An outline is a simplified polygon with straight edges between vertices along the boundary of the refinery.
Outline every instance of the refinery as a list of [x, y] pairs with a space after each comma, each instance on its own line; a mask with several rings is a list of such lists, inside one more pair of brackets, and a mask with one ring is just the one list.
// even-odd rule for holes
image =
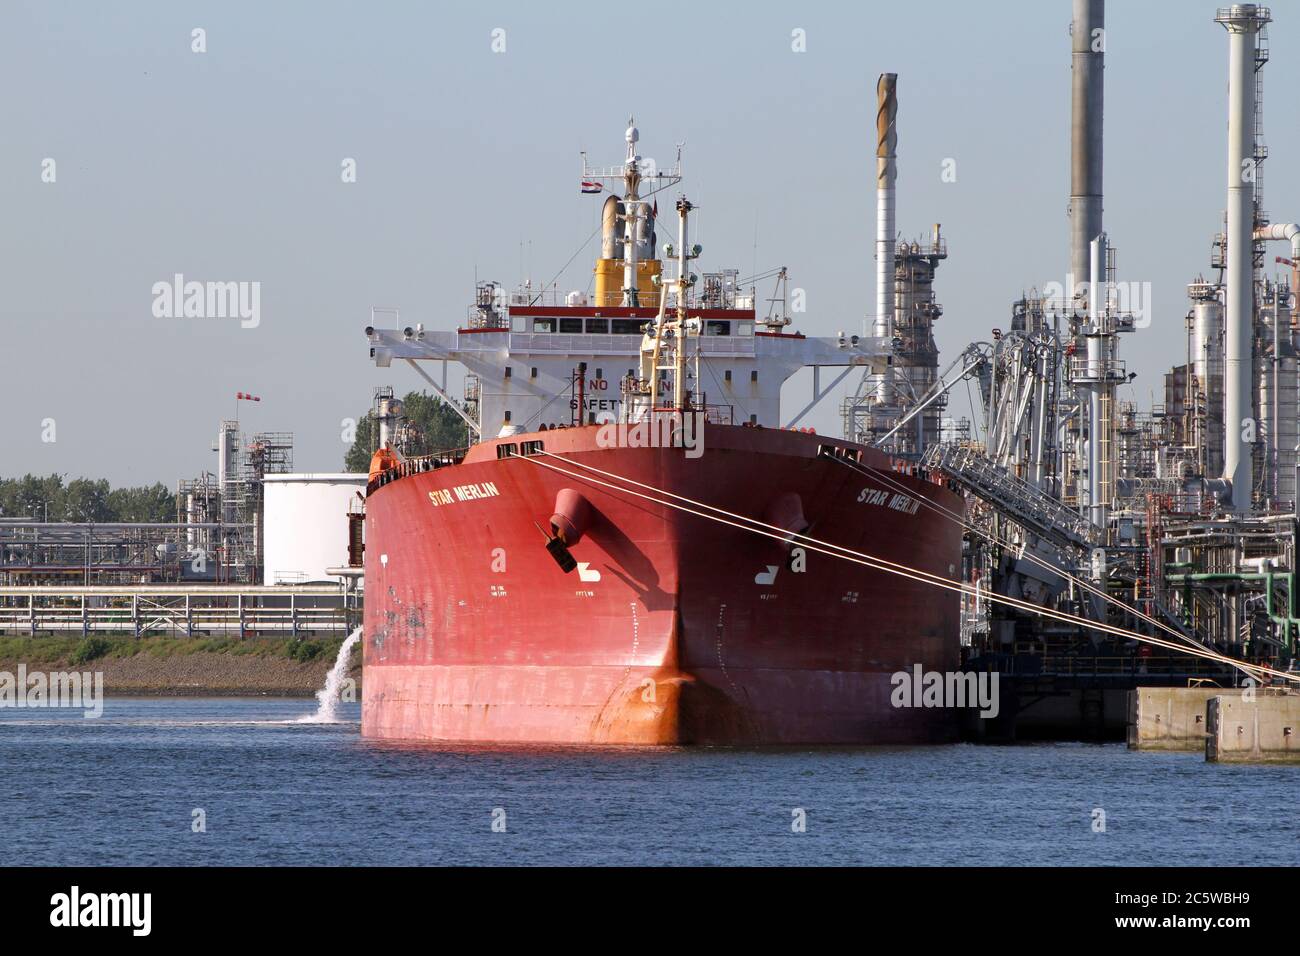
[[[342, 635], [364, 623], [363, 735], [402, 739], [627, 743], [896, 743], [1037, 737], [1142, 741], [1143, 693], [1237, 694], [1258, 687], [1284, 701], [1296, 682], [1297, 576], [1300, 224], [1273, 217], [1264, 200], [1269, 8], [1241, 3], [1213, 13], [1226, 41], [1226, 171], [1221, 231], [1205, 236], [1206, 260], [1187, 263], [1184, 348], [1169, 358], [1161, 399], [1146, 407], [1118, 396], [1136, 374], [1125, 361], [1125, 339], [1150, 322], [1150, 301], [1118, 271], [1120, 241], [1104, 225], [1105, 2], [1073, 0], [1068, 215], [1060, 224], [1065, 284], [1028, 290], [1004, 305], [1006, 322], [946, 357], [935, 340], [948, 240], [937, 223], [906, 239], [907, 195], [898, 189], [900, 93], [908, 75], [881, 73], [871, 122], [875, 147], [875, 304], [860, 329], [818, 338], [793, 329], [785, 268], [752, 277], [705, 261], [682, 157], [662, 170], [643, 164], [636, 121], [625, 124], [623, 158], [605, 167], [582, 158], [581, 193], [603, 196], [599, 252], [588, 288], [567, 290], [476, 281], [466, 314], [432, 329], [376, 307], [365, 326], [366, 357], [386, 375], [409, 373], [457, 414], [469, 445], [422, 452], [390, 378], [372, 394], [368, 473], [295, 473], [290, 432], [243, 433], [237, 419], [219, 423], [214, 471], [176, 483], [174, 522], [103, 524], [0, 518], [0, 633]], [[1001, 706], [966, 720], [890, 704], [890, 676], [913, 669], [1001, 678]], [[831, 395], [839, 397], [840, 436], [817, 435], [806, 422]], [[812, 369], [812, 397], [789, 408], [781, 387], [800, 370]], [[956, 388], [978, 397], [973, 418], [946, 414]], [[464, 367], [464, 391], [453, 393], [447, 365]], [[643, 427], [668, 440], [629, 440]], [[822, 570], [801, 577], [809, 554]]]
[[[930, 739], [943, 731], [882, 704], [881, 672], [960, 662], [967, 675], [998, 673], [1004, 686], [1000, 721], [968, 721], [977, 738], [1128, 736], [1139, 747], [1149, 736], [1140, 715], [1156, 688], [1184, 689], [1195, 710], [1209, 689], [1294, 685], [1297, 373], [1293, 291], [1300, 262], [1300, 225], [1272, 222], [1262, 194], [1268, 9], [1242, 4], [1216, 12], [1228, 44], [1226, 215], [1222, 232], [1206, 237], [1207, 262], [1188, 264], [1185, 350], [1165, 376], [1164, 400], [1144, 409], [1115, 396], [1132, 377], [1123, 358], [1123, 339], [1149, 322], [1148, 305], [1118, 276], [1116, 248], [1103, 224], [1104, 3], [1076, 0], [1073, 10], [1067, 284], [1026, 294], [1010, 304], [1009, 321], [941, 366], [935, 339], [937, 272], [950, 253], [938, 224], [924, 240], [898, 241], [898, 75], [879, 76], [876, 119], [876, 310], [861, 334], [820, 340], [790, 332], [782, 269], [765, 313], [735, 269], [695, 275], [687, 223], [693, 204], [678, 198], [678, 241], [657, 254], [654, 194], [681, 181], [680, 166], [642, 178], [634, 125], [622, 166], [582, 168], [582, 192], [609, 192], [593, 294], [480, 284], [467, 322], [455, 332], [367, 326], [371, 359], [382, 368], [402, 359], [437, 388], [418, 362], [459, 362], [471, 372], [461, 408], [480, 443], [465, 454], [403, 461], [400, 447], [376, 454], [368, 493], [368, 543], [385, 542], [382, 568], [368, 558], [366, 578], [383, 580], [381, 603], [367, 605], [366, 665], [375, 691], [365, 702], [362, 732], [379, 736], [625, 742], [888, 742]], [[492, 515], [524, 541], [535, 523], [561, 570], [612, 567], [631, 587], [609, 605], [560, 598], [541, 566], [529, 566], [528, 585], [501, 583], [501, 598], [525, 587], [527, 608], [552, 607], [556, 621], [530, 621], [540, 655], [521, 653], [504, 599], [457, 622], [484, 657], [426, 654], [426, 619], [480, 586], [469, 571], [450, 582], [432, 581], [440, 569], [514, 537], [424, 514], [418, 501], [448, 466], [553, 505], [549, 528], [494, 503]], [[707, 424], [702, 437], [777, 428], [803, 434], [802, 418], [841, 382], [858, 381], [842, 405], [843, 439], [719, 439], [724, 451], [767, 481], [742, 507], [733, 493], [724, 512], [706, 490], [738, 487], [724, 460], [715, 475], [677, 473], [665, 460], [592, 447], [592, 426], [694, 412]], [[696, 595], [699, 567], [727, 568], [752, 546], [762, 590], [805, 548], [882, 572], [773, 593], [754, 593], [747, 565]], [[631, 529], [645, 500], [661, 506], [669, 545], [638, 575], [615, 535], [583, 546], [584, 533], [602, 524]], [[829, 503], [866, 478], [857, 502], [895, 500], [920, 521], [847, 532], [862, 519]], [[813, 368], [813, 399], [797, 414], [782, 413], [780, 384], [804, 367]], [[983, 412], [975, 422], [943, 416], [951, 389], [973, 383]], [[851, 609], [858, 600], [874, 608], [870, 637], [822, 649], [863, 624]], [[677, 596], [656, 626], [653, 593], [661, 586]], [[390, 536], [406, 514], [422, 528], [417, 540]], [[547, 683], [551, 651], [575, 668]], [[785, 553], [751, 540], [746, 533], [780, 538]], [[655, 705], [643, 708], [631, 690], [650, 686]], [[570, 415], [556, 422], [555, 396], [567, 396]], [[788, 639], [779, 652], [764, 643], [774, 632]], [[639, 635], [630, 658], [622, 648], [628, 632]], [[960, 551], [944, 533], [960, 527]], [[710, 519], [740, 530], [708, 531]], [[482, 723], [464, 705], [482, 703]], [[903, 606], [905, 621], [880, 610]]]
[[[1287, 928], [1283, 869], [1300, 866], [1294, 807], [1300, 748], [1300, 148], [1290, 95], [1300, 76], [1300, 10], [1276, 3], [1018, 0], [998, 5], [751, 1], [584, 7], [563, 0], [433, 4], [18, 3], [0, 4], [10, 94], [4, 118], [6, 429], [0, 437], [0, 777], [0, 809], [12, 870], [11, 933], [266, 938], [337, 945], [352, 926], [422, 930], [429, 906], [403, 906], [416, 867], [499, 867], [515, 918], [556, 908], [526, 870], [578, 884], [589, 870], [759, 868], [875, 868], [844, 888], [914, 940], [981, 933], [970, 889], [996, 879], [1010, 926], [1044, 940], [1178, 928], [1215, 937]], [[500, 912], [501, 895], [451, 891], [461, 924]]]

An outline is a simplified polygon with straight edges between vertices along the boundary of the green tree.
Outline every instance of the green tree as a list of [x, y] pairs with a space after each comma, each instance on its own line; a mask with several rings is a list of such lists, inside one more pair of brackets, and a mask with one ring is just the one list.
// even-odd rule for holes
[[163, 483], [156, 483], [151, 486], [145, 486], [115, 489], [108, 496], [109, 508], [116, 521], [139, 522], [173, 522], [177, 520], [177, 509], [175, 496]]
[[109, 505], [110, 487], [108, 481], [103, 479], [96, 481], [79, 477], [68, 483], [64, 491], [62, 513], [59, 520], [78, 522], [104, 522], [112, 520], [112, 512]]
[[0, 479], [0, 517], [73, 522], [171, 522], [176, 520], [175, 496], [161, 482], [150, 486], [111, 489], [108, 480], [79, 478], [65, 484], [61, 476], [38, 477], [29, 474], [22, 478]]
[[5, 479], [0, 482], [0, 516], [11, 518], [28, 518], [45, 521], [46, 515], [52, 521], [62, 520], [65, 490], [62, 477], [57, 473], [44, 478], [28, 474], [20, 479]]
[[[465, 447], [468, 443], [468, 428], [456, 410], [439, 397], [422, 392], [410, 392], [402, 399], [405, 418], [411, 433], [409, 445], [405, 450], [408, 455], [426, 455], [440, 451]], [[359, 418], [354, 443], [345, 455], [344, 466], [348, 472], [366, 472], [378, 440], [378, 424], [368, 412]]]

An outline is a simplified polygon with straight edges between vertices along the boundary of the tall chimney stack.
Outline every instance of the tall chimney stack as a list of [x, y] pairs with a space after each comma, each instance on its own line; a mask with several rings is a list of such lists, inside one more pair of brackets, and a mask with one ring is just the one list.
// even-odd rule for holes
[[[877, 149], [877, 239], [876, 243], [877, 297], [875, 335], [892, 340], [894, 333], [895, 290], [895, 218], [897, 74], [885, 73], [878, 78]], [[893, 404], [893, 369], [887, 368], [877, 384], [876, 401], [882, 404]]]
[[1090, 276], [1090, 244], [1103, 232], [1103, 123], [1104, 101], [1104, 0], [1074, 0], [1072, 26], [1071, 194], [1069, 210], [1070, 230], [1070, 250], [1071, 296]]
[[1231, 482], [1232, 509], [1240, 514], [1250, 511], [1253, 488], [1252, 444], [1246, 440], [1246, 428], [1251, 428], [1254, 293], [1252, 236], [1254, 227], [1254, 148], [1256, 37], [1261, 27], [1271, 18], [1267, 9], [1251, 4], [1239, 4], [1220, 10], [1215, 18], [1229, 33], [1228, 155], [1227, 164], [1226, 333], [1224, 380], [1224, 478]]

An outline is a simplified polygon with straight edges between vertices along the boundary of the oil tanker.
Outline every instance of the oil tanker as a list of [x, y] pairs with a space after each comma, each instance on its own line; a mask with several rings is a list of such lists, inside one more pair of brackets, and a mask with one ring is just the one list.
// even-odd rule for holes
[[[811, 337], [791, 330], [785, 297], [773, 297], [762, 314], [735, 269], [695, 274], [702, 247], [690, 243], [691, 202], [677, 193], [675, 242], [659, 245], [657, 195], [681, 182], [680, 161], [662, 171], [637, 153], [638, 130], [628, 126], [624, 163], [600, 169], [583, 161], [581, 192], [604, 194], [601, 251], [590, 293], [479, 284], [465, 320], [456, 329], [378, 328], [378, 309], [366, 330], [371, 358], [380, 368], [404, 361], [466, 418], [470, 447], [424, 457], [404, 457], [384, 412], [366, 496], [363, 736], [399, 740], [611, 744], [841, 744], [939, 742], [955, 735], [952, 710], [893, 706], [891, 674], [955, 670], [959, 662], [959, 595], [917, 579], [916, 570], [956, 582], [961, 578], [961, 495], [941, 477], [863, 444], [819, 436], [797, 425], [808, 408], [782, 426], [781, 386], [801, 368], [814, 368], [814, 402], [831, 390], [820, 386], [821, 369], [889, 376], [894, 344], [880, 336]], [[456, 402], [446, 389], [446, 368], [453, 361], [466, 368], [466, 397]], [[892, 562], [910, 573], [889, 573], [878, 562]], [[873, 560], [844, 559], [843, 547]]]

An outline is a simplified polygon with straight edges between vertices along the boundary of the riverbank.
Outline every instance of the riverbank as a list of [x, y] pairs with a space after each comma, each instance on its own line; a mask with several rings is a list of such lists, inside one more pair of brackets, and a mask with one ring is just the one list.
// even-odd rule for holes
[[[311, 696], [324, 685], [325, 678], [336, 658], [343, 639], [296, 640], [288, 638], [148, 638], [36, 636], [0, 638], [0, 670], [15, 674], [22, 663], [28, 672], [68, 670], [102, 672], [106, 694], [144, 696]], [[361, 678], [361, 655], [358, 648], [352, 653], [348, 676], [356, 682], [359, 697]]]

